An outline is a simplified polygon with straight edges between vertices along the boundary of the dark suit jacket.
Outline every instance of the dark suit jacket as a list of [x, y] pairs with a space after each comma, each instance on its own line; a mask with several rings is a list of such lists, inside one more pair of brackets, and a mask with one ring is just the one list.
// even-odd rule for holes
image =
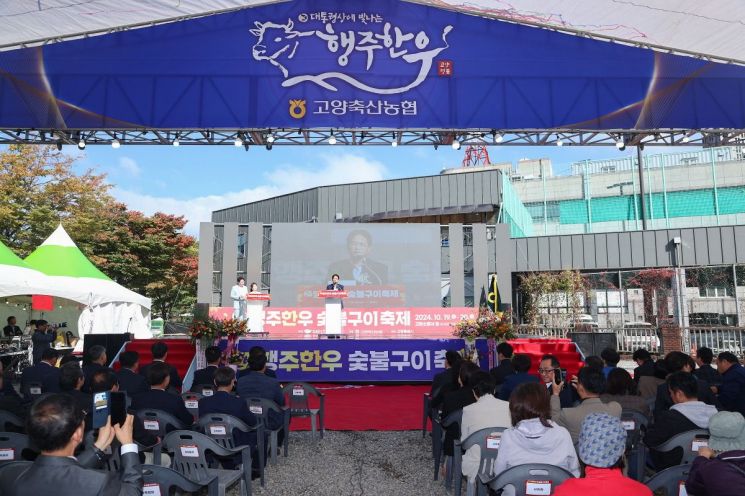
[[13, 386], [13, 385], [10, 379], [4, 375], [3, 378], [3, 387], [0, 391], [0, 396], [17, 397], [15, 398], [21, 399], [21, 397]]
[[40, 455], [29, 469], [24, 472], [14, 481], [0, 480], [0, 493], [9, 496], [20, 496], [50, 494], [57, 496], [137, 496], [142, 494], [143, 479], [139, 456], [135, 453], [127, 453], [121, 457], [120, 473], [115, 473], [85, 468], [82, 463], [70, 458]]
[[438, 395], [441, 390], [442, 392], [444, 385], [453, 383], [453, 372], [452, 368], [448, 368], [443, 371], [435, 375], [433, 379], [430, 393], [433, 398]]
[[[366, 258], [363, 264], [362, 269], [366, 282], [358, 281], [357, 285], [384, 285], [388, 283], [388, 268], [385, 264]], [[335, 274], [339, 274], [341, 280], [354, 280], [353, 273], [355, 266], [352, 260], [347, 259], [334, 262], [329, 268], [328, 273]]]
[[[238, 371], [237, 375], [237, 379], [241, 379], [240, 378], [251, 374], [262, 373], [260, 372], [255, 372], [250, 370], [252, 369], [248, 368], [246, 368]], [[275, 371], [267, 367], [264, 372], [264, 375], [269, 376], [267, 377], [277, 378], [276, 373]]]
[[693, 373], [698, 379], [703, 381], [710, 385], [716, 385], [721, 384], [722, 378], [718, 371], [710, 365], [706, 364], [701, 367], [697, 368]]
[[[465, 387], [449, 392], [444, 395], [441, 417], [443, 420], [450, 414], [471, 404], [476, 402], [472, 389], [469, 387]], [[452, 456], [454, 452], [454, 440], [460, 438], [461, 433], [459, 424], [452, 424], [446, 428], [444, 444], [444, 453], [449, 456]]]
[[92, 392], [91, 385], [92, 377], [95, 373], [99, 371], [108, 369], [108, 367], [95, 363], [91, 363], [82, 367], [84, 375], [85, 381], [82, 390], [83, 392], [90, 393]]
[[500, 362], [498, 366], [490, 370], [490, 373], [495, 381], [495, 385], [500, 385], [504, 383], [505, 379], [509, 376], [514, 374], [514, 370], [512, 366], [511, 359], [505, 359]]
[[116, 373], [119, 383], [119, 390], [127, 393], [132, 398], [135, 394], [149, 391], [149, 386], [145, 378], [141, 375], [132, 371], [132, 370], [123, 367]]
[[[0, 392], [0, 411], [6, 411], [11, 413], [24, 420], [28, 412], [26, 407], [18, 396], [14, 395], [8, 395], [4, 392]], [[0, 430], [2, 430], [4, 426], [0, 425]]]
[[213, 365], [208, 365], [206, 368], [200, 369], [195, 372], [192, 384], [192, 391], [194, 386], [207, 384], [213, 386], [214, 384], [214, 375], [218, 367]]
[[51, 347], [51, 345], [56, 339], [56, 331], [49, 330], [45, 333], [40, 331], [34, 331], [32, 335], [33, 349], [33, 360], [34, 364], [39, 363], [44, 350]]
[[20, 327], [16, 325], [15, 326], [7, 325], [3, 328], [4, 337], [22, 336], [22, 331]]
[[92, 408], [93, 402], [92, 395], [81, 391], [75, 390], [69, 391], [63, 391], [64, 393], [69, 395], [73, 397], [80, 408], [86, 413], [85, 420], [85, 429], [86, 431], [92, 428]]
[[[559, 396], [561, 408], [570, 408], [574, 407], [576, 403], [580, 402], [580, 398], [575, 388], [568, 383], [565, 383], [565, 385], [561, 391]], [[552, 387], [546, 386], [544, 383], [544, 386], [549, 397], [553, 394], [552, 391]]]
[[193, 417], [186, 408], [184, 403], [181, 397], [158, 389], [150, 389], [149, 391], [141, 393], [132, 397], [131, 409], [136, 410], [146, 409], [148, 408], [161, 410], [172, 415], [182, 422], [187, 428], [193, 424]]
[[[246, 400], [222, 391], [216, 391], [213, 396], [203, 398], [199, 400], [199, 415], [200, 417], [206, 414], [226, 414], [231, 415], [241, 420], [249, 426], [253, 426], [257, 424], [258, 420], [254, 414], [249, 411]], [[257, 438], [255, 432], [249, 433], [243, 433], [239, 431], [234, 431], [234, 438], [237, 444], [249, 444], [253, 446], [257, 446]]]
[[[272, 400], [280, 406], [285, 406], [285, 399], [278, 380], [268, 376], [260, 372], [252, 372], [238, 380], [236, 388], [239, 397], [244, 401], [251, 398], [260, 398]], [[281, 413], [270, 411], [269, 416], [270, 429], [275, 429], [283, 425], [284, 417]]]
[[27, 400], [31, 398], [28, 389], [30, 383], [40, 383], [42, 386], [42, 393], [54, 393], [59, 392], [59, 383], [60, 373], [59, 369], [44, 362], [40, 362], [23, 370], [21, 381], [21, 392]]
[[509, 398], [513, 390], [522, 383], [533, 382], [539, 382], [539, 378], [524, 372], [522, 373], [517, 373], [507, 377], [500, 390], [499, 394], [499, 398], [505, 401], [509, 401]]
[[[654, 414], [655, 422], [657, 422], [661, 413], [668, 411], [673, 404], [674, 404], [670, 395], [667, 383], [663, 383], [658, 386], [654, 409]], [[721, 410], [721, 405], [714, 394], [710, 389], [708, 384], [698, 379], [698, 400], [710, 405], [712, 405]]]
[[[342, 291], [344, 290], [344, 286], [341, 284], [336, 283], [336, 289]], [[326, 290], [334, 290], [334, 284], [329, 284], [326, 286]]]
[[724, 409], [728, 411], [739, 412], [745, 417], [745, 368], [738, 363], [731, 366], [722, 376], [722, 381], [718, 391], [718, 397]]
[[[182, 381], [175, 367], [169, 365], [170, 371], [170, 387], [179, 388], [179, 390], [182, 386]], [[142, 366], [140, 369], [140, 374], [147, 379], [149, 370], [152, 364], [153, 363]]]
[[638, 386], [640, 376], [655, 376], [655, 362], [651, 359], [646, 361], [641, 365], [635, 368], [633, 376], [635, 382]]

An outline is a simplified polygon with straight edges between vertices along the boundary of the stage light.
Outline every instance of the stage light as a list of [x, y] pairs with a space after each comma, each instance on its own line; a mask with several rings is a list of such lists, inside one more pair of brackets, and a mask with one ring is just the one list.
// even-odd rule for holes
[[118, 139], [114, 139], [111, 143], [112, 148], [116, 149], [120, 148], [121, 144]]
[[439, 145], [438, 143], [434, 143], [433, 146], [435, 150], [438, 150]]
[[619, 150], [623, 150], [625, 149], [625, 145], [622, 139], [620, 139], [616, 141], [615, 145]]
[[269, 143], [273, 143], [275, 140], [274, 134], [270, 133], [267, 138], [266, 141]]
[[176, 147], [180, 146], [180, 143], [178, 138], [175, 138], [172, 143], [173, 146]]
[[273, 147], [272, 143], [267, 143], [266, 146], [265, 144], [266, 150], [271, 151], [272, 149], [272, 145]]
[[85, 141], [81, 138], [78, 143], [78, 148], [81, 150], [85, 149], [86, 145]]
[[684, 143], [688, 143], [690, 140], [690, 139], [688, 135], [686, 135], [682, 138], [682, 142]]
[[234, 146], [237, 147], [239, 147], [243, 145], [243, 143], [241, 139], [240, 138], [236, 138], [234, 142]]
[[499, 133], [497, 133], [494, 139], [494, 142], [498, 144], [502, 143], [504, 138], [503, 134]]
[[396, 147], [398, 146], [398, 142], [395, 140], [393, 141], [392, 141], [391, 145], [392, 147]]
[[559, 138], [556, 142], [556, 146], [560, 147], [563, 146], [563, 141]]
[[334, 145], [337, 143], [337, 139], [336, 139], [335, 135], [332, 134], [330, 138], [329, 137], [328, 142], [330, 145]]
[[457, 139], [453, 141], [451, 146], [454, 150], [458, 150], [461, 148], [461, 144]]
[[58, 151], [62, 151], [63, 146], [62, 141], [58, 141], [56, 144], [56, 147]]

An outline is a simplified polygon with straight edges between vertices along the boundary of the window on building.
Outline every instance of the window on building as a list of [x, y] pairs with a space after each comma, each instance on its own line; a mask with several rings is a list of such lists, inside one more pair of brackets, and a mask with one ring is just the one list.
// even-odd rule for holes
[[730, 297], [732, 296], [732, 287], [716, 287], [706, 286], [704, 287], [699, 287], [699, 293], [701, 297], [713, 298]]

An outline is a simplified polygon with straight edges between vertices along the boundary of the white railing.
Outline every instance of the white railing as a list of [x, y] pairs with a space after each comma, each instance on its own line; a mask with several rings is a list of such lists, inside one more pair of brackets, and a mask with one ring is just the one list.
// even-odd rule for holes
[[[616, 335], [617, 351], [624, 353], [632, 353], [637, 349], [642, 348], [646, 349], [651, 353], [657, 354], [661, 352], [661, 343], [656, 328], [649, 327], [616, 329], [608, 328], [598, 328], [595, 327], [586, 329], [576, 329], [583, 332], [612, 333]], [[567, 327], [529, 326], [526, 325], [517, 327], [516, 332], [517, 336], [543, 338], [568, 338], [570, 332], [574, 331], [574, 328]]]
[[571, 329], [564, 327], [542, 326], [519, 325], [515, 331], [518, 336], [525, 337], [547, 338], [551, 338], [555, 339], [560, 338], [568, 338], [568, 333]]
[[701, 327], [697, 328], [688, 328], [688, 333], [683, 333], [684, 336], [688, 335], [691, 352], [700, 347], [706, 347], [711, 348], [715, 355], [721, 352], [726, 351], [732, 352], [739, 357], [745, 353], [745, 329], [732, 327]]

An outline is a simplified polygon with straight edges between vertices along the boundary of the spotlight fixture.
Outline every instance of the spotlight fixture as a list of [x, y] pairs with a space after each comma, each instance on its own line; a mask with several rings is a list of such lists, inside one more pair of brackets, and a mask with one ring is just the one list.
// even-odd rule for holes
[[556, 137], [556, 146], [560, 147], [563, 146], [563, 142], [561, 137], [557, 132]]
[[178, 138], [175, 138], [172, 143], [173, 146], [176, 147], [180, 146], [180, 143]]
[[498, 144], [502, 143], [504, 138], [503, 134], [501, 133], [497, 133], [494, 138], [494, 142]]
[[397, 147], [398, 146], [398, 142], [395, 140], [391, 142], [391, 146], [393, 147]]
[[239, 147], [243, 145], [243, 142], [241, 138], [240, 137], [236, 137], [235, 142], [234, 140], [234, 145], [235, 147]]
[[461, 144], [456, 138], [452, 143], [452, 149], [457, 150], [458, 150], [461, 148]]
[[433, 144], [434, 149], [437, 150], [438, 150], [439, 145], [440, 144], [436, 142], [436, 143]]
[[275, 137], [271, 130], [270, 130], [266, 139], [267, 142], [270, 143], [274, 143], [275, 139]]
[[115, 138], [111, 143], [112, 148], [116, 149], [120, 148], [121, 144], [119, 140]]
[[85, 149], [86, 145], [84, 139], [80, 138], [80, 139], [77, 146], [81, 150]]
[[266, 146], [265, 144], [266, 150], [271, 151], [272, 149], [272, 145], [273, 147], [272, 143], [267, 143]]
[[329, 137], [328, 142], [330, 145], [334, 145], [337, 143], [337, 139], [336, 139], [335, 135], [332, 134], [330, 138]]
[[619, 137], [616, 141], [615, 145], [617, 149], [622, 150], [626, 149], [625, 148], [625, 143], [623, 138], [621, 137]]
[[685, 143], [689, 143], [690, 139], [688, 135], [686, 135], [682, 138], [682, 142]]
[[57, 141], [56, 146], [56, 147], [58, 151], [62, 151], [63, 145], [62, 141]]

